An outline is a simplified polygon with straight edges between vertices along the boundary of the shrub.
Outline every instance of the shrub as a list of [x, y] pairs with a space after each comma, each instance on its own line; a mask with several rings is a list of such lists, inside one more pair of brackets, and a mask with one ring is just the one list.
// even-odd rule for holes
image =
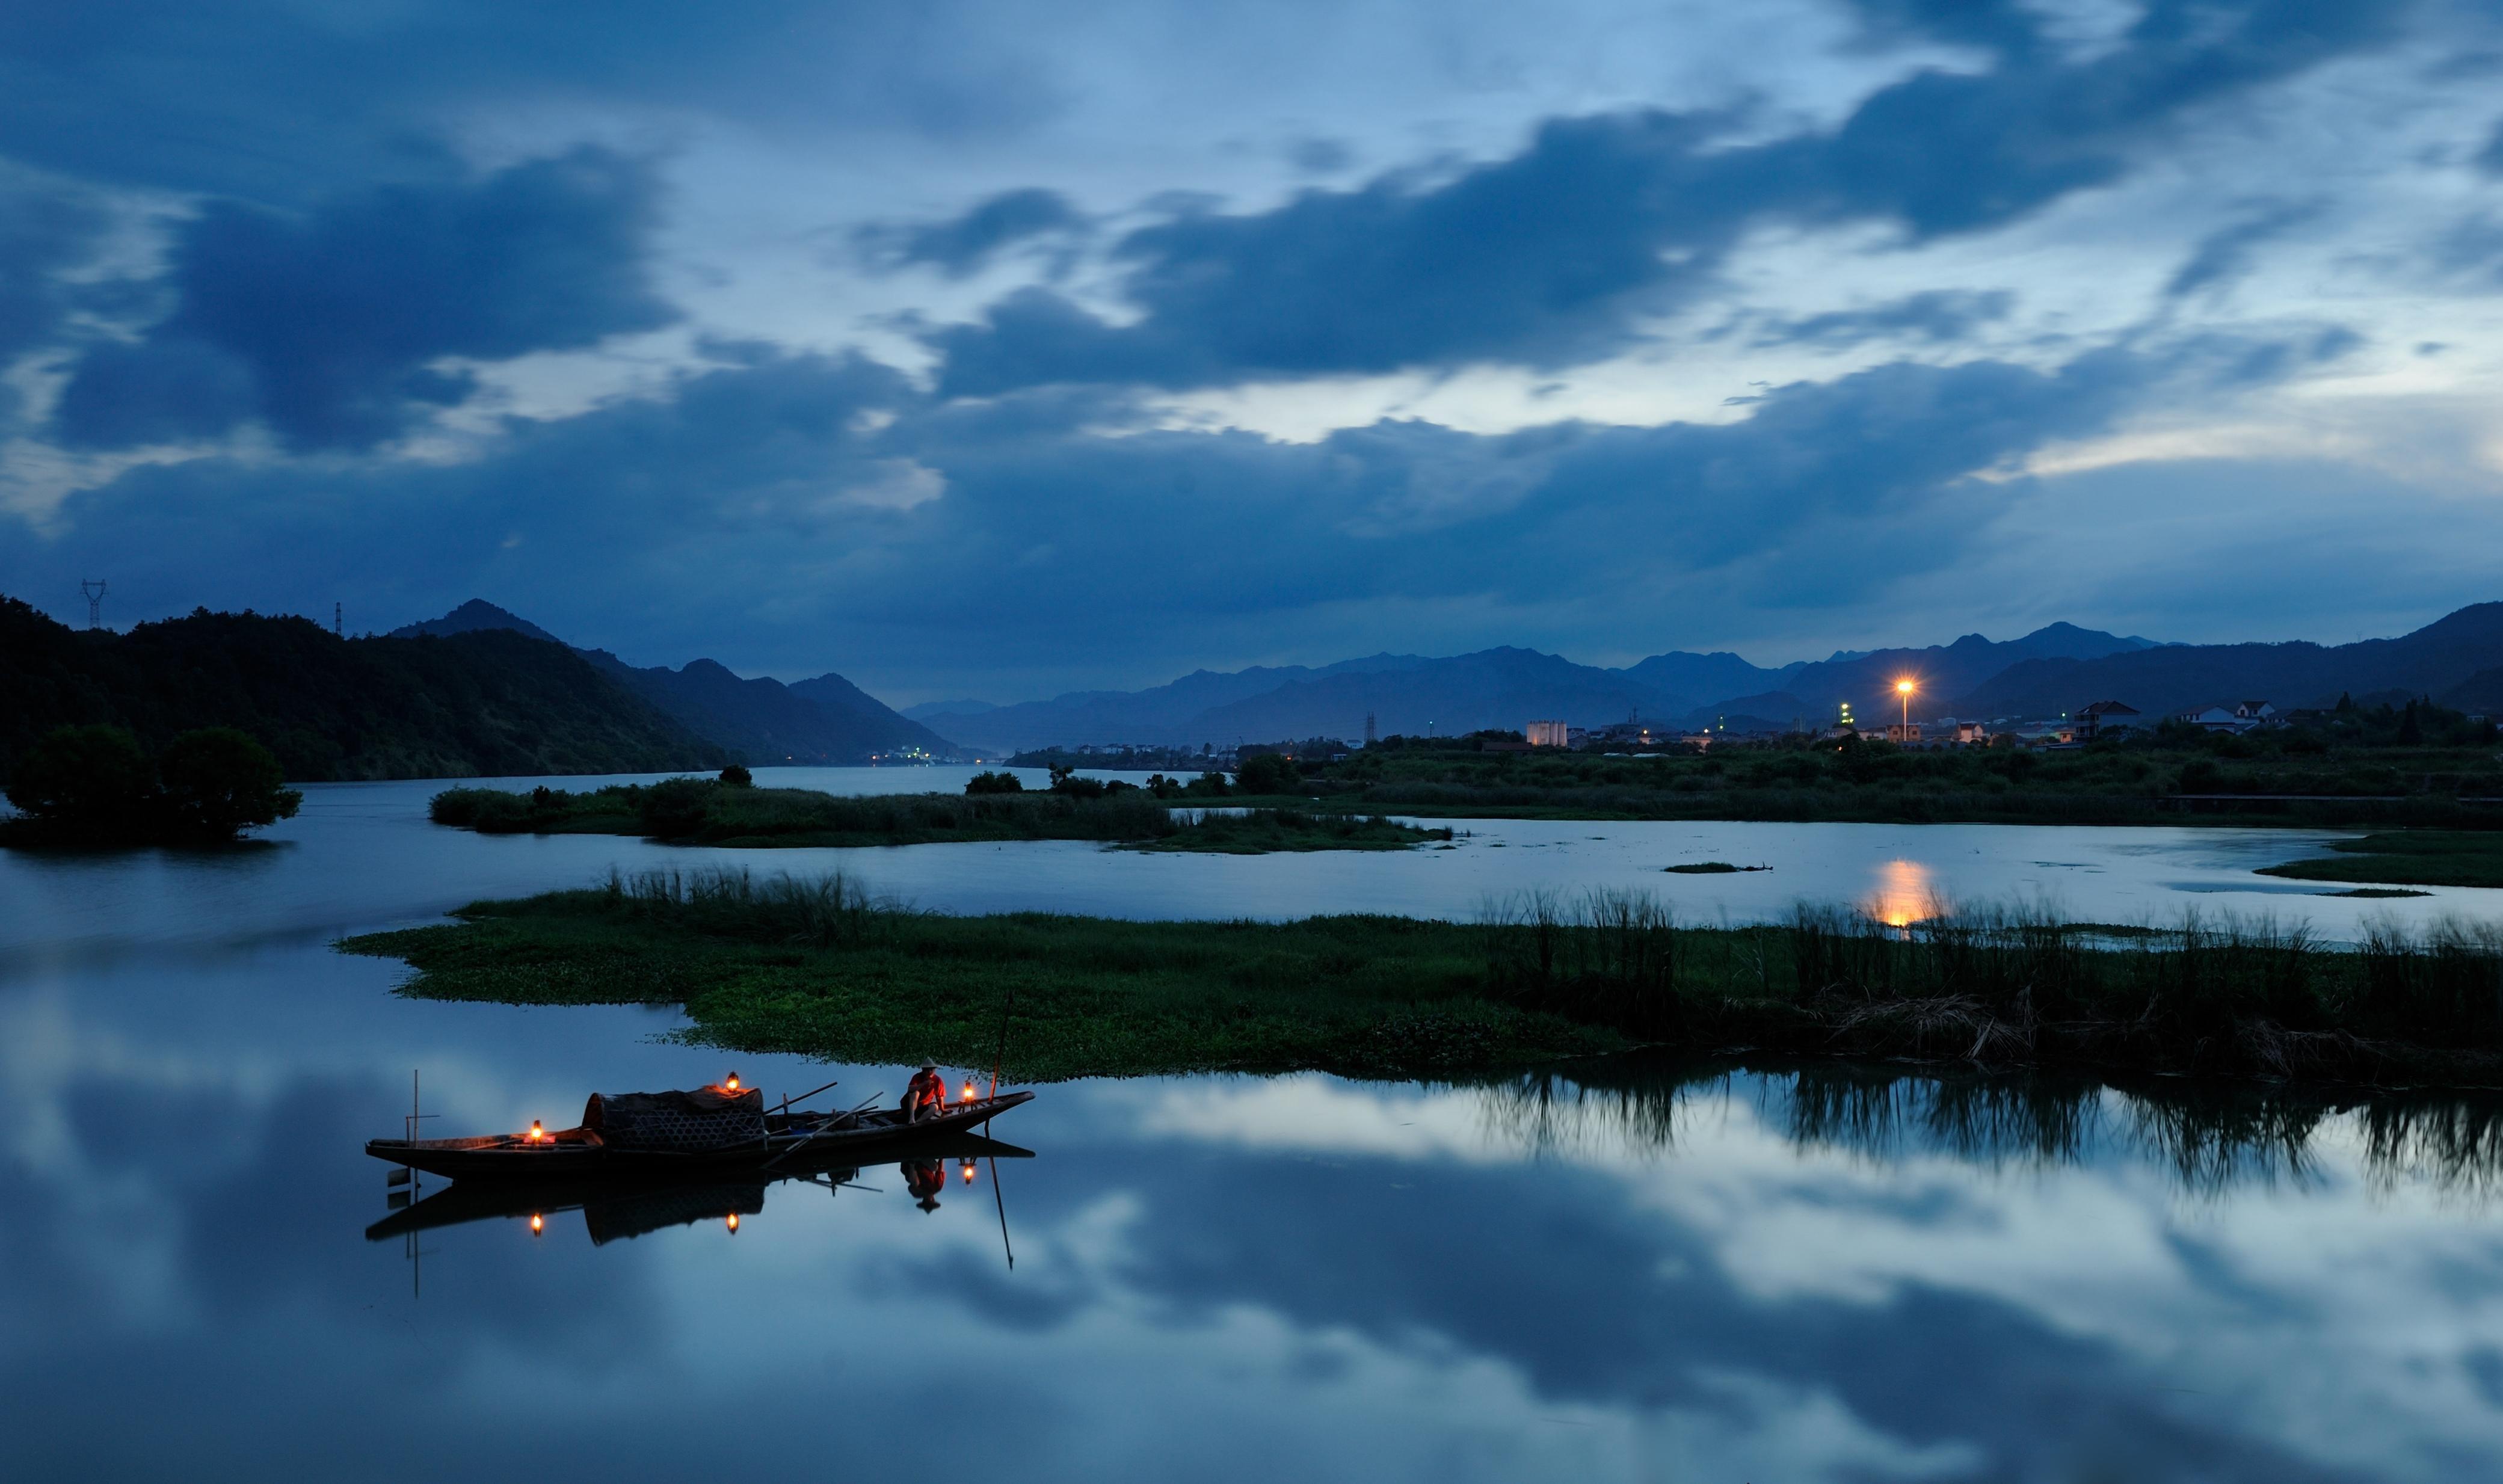
[[969, 795], [1011, 794], [1023, 792], [1023, 785], [1020, 779], [1011, 773], [1002, 771], [977, 773], [966, 784], [965, 792]]
[[93, 725], [57, 728], [46, 735], [16, 769], [6, 790], [11, 803], [30, 816], [74, 828], [104, 832], [134, 832], [144, 828], [156, 792], [156, 774], [130, 732], [116, 726]]
[[1260, 753], [1243, 760], [1237, 771], [1235, 784], [1248, 794], [1272, 794], [1299, 792], [1303, 783], [1301, 774], [1291, 759], [1280, 753]]
[[637, 811], [644, 829], [652, 836], [668, 839], [693, 835], [703, 827], [717, 784], [709, 780], [695, 778], [671, 778], [644, 788]]
[[284, 772], [276, 756], [251, 736], [237, 729], [222, 727], [184, 732], [168, 743], [157, 764], [168, 826], [183, 834], [211, 839], [231, 839], [247, 827], [269, 824], [296, 813], [302, 794], [284, 786]]
[[741, 788], [753, 786], [753, 776], [746, 767], [735, 763], [723, 768], [717, 780], [724, 786]]

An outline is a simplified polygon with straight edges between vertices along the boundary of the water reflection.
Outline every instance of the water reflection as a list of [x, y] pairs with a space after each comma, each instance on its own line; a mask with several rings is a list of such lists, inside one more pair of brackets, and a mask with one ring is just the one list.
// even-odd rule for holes
[[2218, 1197], [2243, 1187], [2307, 1186], [2318, 1179], [2323, 1145], [2355, 1148], [2364, 1177], [2383, 1189], [2409, 1183], [2480, 1198], [2503, 1187], [2503, 1096], [2401, 1089], [2366, 1091], [2159, 1078], [2107, 1080], [2061, 1073], [1994, 1074], [1963, 1069], [1916, 1071], [1871, 1063], [1638, 1054], [1530, 1074], [1485, 1089], [1487, 1126], [1492, 1136], [1537, 1152], [1668, 1154], [1697, 1117], [1718, 1119], [1729, 1099], [1741, 1096], [1796, 1148], [1841, 1151], [1883, 1167], [1938, 1156], [1988, 1169], [2046, 1169], [2134, 1159], [2165, 1173], [2185, 1193]]
[[1928, 866], [1906, 858], [1894, 858], [1879, 866], [1877, 884], [1866, 903], [1869, 915], [1878, 920], [1900, 928], [1936, 915], [1938, 910], [1934, 873]]

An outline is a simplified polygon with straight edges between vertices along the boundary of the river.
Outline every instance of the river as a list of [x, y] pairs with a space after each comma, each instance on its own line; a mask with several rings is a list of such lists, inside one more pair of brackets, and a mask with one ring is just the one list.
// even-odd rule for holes
[[[703, 855], [611, 838], [484, 839], [425, 824], [426, 784], [320, 785], [266, 847], [221, 854], [0, 855], [0, 1452], [15, 1476], [429, 1479], [986, 1473], [1017, 1478], [1773, 1480], [2448, 1480], [2503, 1475], [2503, 1243], [2492, 1105], [2452, 1100], [2339, 1107], [2256, 1090], [1899, 1077], [1880, 1068], [1623, 1060], [1486, 1087], [1212, 1077], [1054, 1085], [994, 1130], [1035, 1155], [958, 1170], [925, 1210], [893, 1165], [657, 1214], [555, 1209], [366, 1239], [392, 1213], [364, 1138], [398, 1132], [417, 1070], [433, 1134], [571, 1121], [586, 1091], [697, 1085], [727, 1070], [719, 1053], [671, 1042], [672, 1013], [423, 1003], [392, 995], [400, 967], [330, 951], [338, 933], [427, 920], [457, 903]], [[2361, 908], [2246, 875], [2318, 842], [2273, 832], [1485, 822], [1453, 852], [1242, 858], [1130, 856], [1061, 845], [742, 854], [774, 870], [842, 867], [926, 906], [1273, 916], [1359, 909], [1457, 915], [1525, 885], [1650, 884], [1696, 917], [1776, 912], [1786, 900], [2041, 894], [2101, 921], [2213, 909], [2302, 914], [2334, 930]], [[901, 1089], [899, 1070], [742, 1056], [737, 1069], [775, 1094], [840, 1076], [843, 1101]], [[953, 786], [948, 770], [786, 772], [848, 789]], [[1664, 864], [1709, 857], [1774, 868], [1746, 878], [1664, 876]], [[2380, 910], [2477, 912], [2479, 893], [2443, 893]]]

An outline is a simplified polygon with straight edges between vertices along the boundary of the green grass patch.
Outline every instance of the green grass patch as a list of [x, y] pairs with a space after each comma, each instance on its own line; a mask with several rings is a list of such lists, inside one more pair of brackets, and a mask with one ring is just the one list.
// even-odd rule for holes
[[1488, 997], [1477, 940], [1451, 925], [1382, 916], [1322, 917], [1299, 922], [1140, 922], [1029, 914], [957, 917], [873, 906], [843, 882], [752, 881], [742, 874], [705, 873], [464, 908], [462, 924], [351, 938], [346, 950], [405, 959], [422, 971], [404, 991], [421, 997], [533, 1004], [683, 1003], [693, 1040], [741, 1052], [792, 1052], [852, 1062], [907, 1063], [927, 1055], [953, 1066], [989, 1066], [1011, 1000], [1007, 1065], [1015, 1081], [1216, 1070], [1272, 1072], [1317, 1067], [1362, 1075], [1474, 1071], [1627, 1048], [1624, 1034]]
[[2259, 874], [2299, 880], [2408, 886], [2503, 887], [2503, 833], [2473, 831], [2413, 830], [2381, 832], [2331, 845], [2336, 854], [2262, 868]]
[[1011, 1003], [1007, 1064], [1015, 1079], [1316, 1068], [1356, 1075], [1478, 1075], [1639, 1044], [1720, 1050], [2328, 1081], [2503, 1087], [2503, 932], [2449, 923], [2419, 934], [2375, 925], [2353, 949], [2316, 944], [2299, 927], [2190, 916], [2175, 927], [2064, 924], [2031, 913], [1981, 913], [1897, 927], [1840, 909], [1800, 908], [1787, 922], [1689, 928], [1649, 894], [1599, 890], [1571, 905], [1533, 893], [1473, 924], [1350, 915], [1290, 922], [1144, 922], [1028, 914], [959, 917], [877, 904], [841, 877], [806, 881], [703, 870], [612, 880], [605, 887], [464, 908], [463, 924], [349, 939], [347, 950], [404, 958], [420, 970], [406, 993], [525, 1003], [682, 1003], [692, 1038], [731, 1050], [789, 1052], [846, 1061], [987, 1065]]

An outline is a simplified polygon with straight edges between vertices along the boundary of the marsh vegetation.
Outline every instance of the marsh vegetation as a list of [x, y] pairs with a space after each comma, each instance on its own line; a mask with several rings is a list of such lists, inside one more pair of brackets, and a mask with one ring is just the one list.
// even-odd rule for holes
[[930, 1054], [979, 1065], [1014, 997], [1010, 1061], [1025, 1079], [1223, 1069], [1460, 1074], [1641, 1045], [1958, 1062], [1993, 1068], [2070, 1067], [2259, 1079], [2452, 1086], [2503, 1086], [2503, 934], [2453, 924], [2416, 933], [2376, 926], [2354, 947], [2326, 946], [2300, 927], [2190, 915], [2169, 926], [2071, 924], [2024, 911], [1953, 913], [1897, 925], [1841, 908], [1801, 908], [1785, 921], [1752, 926], [1688, 926], [1647, 893], [1598, 890], [1569, 902], [1536, 892], [1492, 905], [1473, 923], [1350, 915], [1289, 922], [1134, 921], [1027, 914], [958, 917], [874, 901], [856, 881], [673, 872], [612, 880], [599, 888], [464, 908], [463, 925], [352, 939], [349, 949], [408, 959], [417, 995], [536, 1003], [641, 1001], [684, 1004], [696, 1038], [727, 1047], [874, 1062]]

